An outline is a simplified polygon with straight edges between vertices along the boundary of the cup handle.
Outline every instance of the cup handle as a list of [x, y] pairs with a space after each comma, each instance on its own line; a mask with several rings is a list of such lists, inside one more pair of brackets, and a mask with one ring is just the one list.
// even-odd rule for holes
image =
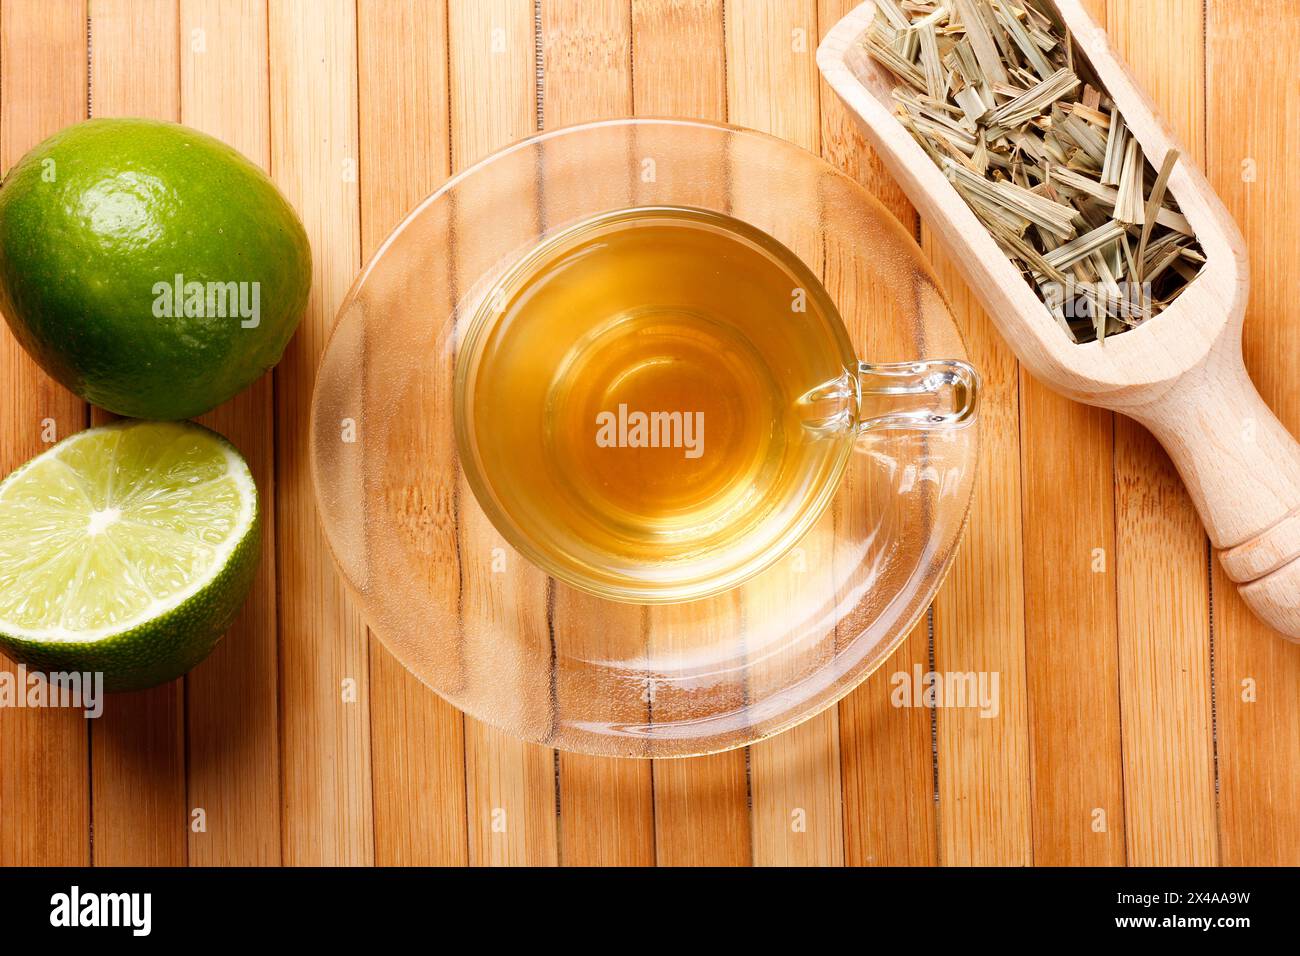
[[980, 382], [978, 374], [969, 363], [958, 360], [918, 360], [904, 363], [859, 363], [856, 369], [805, 393], [800, 402], [805, 406], [805, 428], [814, 435], [823, 436], [842, 433], [847, 427], [859, 434], [879, 429], [941, 430], [965, 426], [976, 419]]
[[922, 360], [913, 362], [875, 364], [860, 362], [857, 370], [858, 400], [857, 429], [859, 433], [877, 429], [912, 429], [931, 430], [958, 427], [976, 420], [979, 388], [979, 375], [970, 364], [957, 360]]

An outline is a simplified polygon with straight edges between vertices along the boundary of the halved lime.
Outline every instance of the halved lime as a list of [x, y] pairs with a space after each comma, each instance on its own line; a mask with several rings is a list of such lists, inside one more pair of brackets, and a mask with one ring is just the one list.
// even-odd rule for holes
[[189, 422], [126, 422], [80, 431], [25, 464], [0, 483], [0, 649], [18, 661], [46, 671], [103, 672], [106, 690], [142, 689], [176, 678], [205, 658], [234, 619], [252, 584], [261, 543], [257, 490], [247, 464], [232, 445], [216, 433]]

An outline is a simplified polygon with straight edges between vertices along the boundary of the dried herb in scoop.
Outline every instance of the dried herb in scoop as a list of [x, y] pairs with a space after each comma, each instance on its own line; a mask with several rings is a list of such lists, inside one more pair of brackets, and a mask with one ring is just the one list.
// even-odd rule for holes
[[1198, 273], [1206, 260], [1189, 225], [1165, 187], [1179, 154], [1170, 151], [1154, 169], [1060, 20], [1043, 0], [877, 0], [877, 14], [865, 40], [868, 53], [900, 81], [893, 94], [900, 120], [932, 158], [1076, 343], [1099, 341], [1140, 324], [1166, 308]]

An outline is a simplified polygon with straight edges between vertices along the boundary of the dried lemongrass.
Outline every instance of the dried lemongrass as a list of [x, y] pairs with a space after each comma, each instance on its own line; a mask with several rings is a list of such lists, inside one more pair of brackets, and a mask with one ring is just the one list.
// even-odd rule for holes
[[1166, 156], [1149, 197], [1144, 212], [1143, 228], [1141, 232], [1138, 259], [1142, 258], [1150, 237], [1152, 224], [1157, 217], [1164, 198], [1169, 177], [1178, 158], [1178, 151], [1171, 150]]
[[900, 81], [893, 94], [899, 117], [1039, 295], [1057, 321], [1079, 342], [1099, 341], [1140, 324], [1166, 308], [1198, 273], [1205, 260], [1189, 224], [1166, 189], [1178, 154], [1163, 156], [1158, 174], [1045, 0], [877, 0], [877, 16], [867, 34], [866, 51]]
[[990, 118], [990, 136], [1001, 136], [1006, 129], [1022, 127], [1039, 117], [1056, 101], [1075, 89], [1079, 85], [1080, 79], [1068, 69], [1061, 69], [994, 110]]

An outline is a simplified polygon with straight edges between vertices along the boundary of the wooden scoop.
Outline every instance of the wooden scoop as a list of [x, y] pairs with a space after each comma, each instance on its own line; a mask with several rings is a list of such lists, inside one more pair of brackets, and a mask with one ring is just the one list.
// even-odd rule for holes
[[[1242, 235], [1201, 172], [1183, 159], [1175, 165], [1168, 187], [1194, 231], [1207, 258], [1201, 273], [1163, 313], [1131, 330], [1080, 346], [1071, 340], [941, 172], [895, 116], [891, 92], [897, 81], [869, 57], [862, 42], [876, 11], [875, 2], [863, 2], [832, 28], [817, 52], [818, 65], [828, 83], [844, 101], [884, 163], [942, 243], [1018, 357], [1037, 378], [1069, 398], [1129, 415], [1152, 431], [1179, 470], [1226, 571], [1253, 612], [1292, 641], [1300, 635], [1300, 446], [1264, 403], [1246, 372], [1241, 352], [1241, 330], [1248, 294], [1248, 265]], [[1056, 0], [1057, 9], [1145, 153], [1156, 165], [1177, 143], [1096, 24], [1076, 0]]]

